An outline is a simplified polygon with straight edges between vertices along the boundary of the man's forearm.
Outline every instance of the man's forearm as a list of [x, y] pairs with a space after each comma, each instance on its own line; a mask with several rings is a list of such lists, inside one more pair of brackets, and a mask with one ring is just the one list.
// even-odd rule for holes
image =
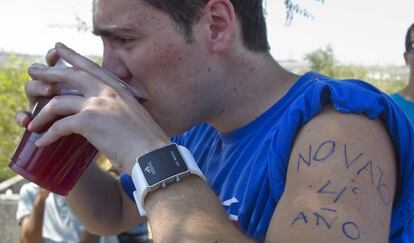
[[231, 222], [227, 217], [221, 205], [216, 196], [202, 179], [195, 176], [191, 176], [178, 183], [172, 184], [163, 189], [149, 193], [145, 200], [145, 209], [147, 213], [153, 236], [155, 242], [248, 242], [252, 241], [240, 232]]
[[[140, 216], [136, 211], [132, 201], [130, 199], [123, 196], [117, 180], [108, 174], [100, 170], [95, 164], [91, 164], [89, 168], [85, 172], [69, 194], [67, 200], [74, 213], [89, 232], [99, 235], [109, 235], [116, 234], [127, 229], [136, 223], [140, 223]], [[127, 211], [128, 209], [127, 203], [132, 204], [129, 208], [133, 208], [133, 213]]]

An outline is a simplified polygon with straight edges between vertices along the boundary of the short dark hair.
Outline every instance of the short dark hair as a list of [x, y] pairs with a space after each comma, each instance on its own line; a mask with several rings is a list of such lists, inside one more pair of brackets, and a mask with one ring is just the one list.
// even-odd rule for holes
[[[268, 52], [270, 48], [268, 43], [266, 25], [264, 15], [262, 0], [231, 0], [232, 3], [241, 26], [242, 32], [243, 45], [249, 50], [259, 52]], [[209, 0], [143, 0], [143, 1], [168, 14], [183, 30], [188, 40], [192, 41], [192, 26], [197, 23], [204, 7], [205, 7]]]
[[412, 34], [410, 33], [414, 32], [414, 22], [408, 29], [406, 34], [405, 43], [405, 48], [406, 52], [410, 51], [410, 50], [414, 49], [414, 40], [410, 38]]

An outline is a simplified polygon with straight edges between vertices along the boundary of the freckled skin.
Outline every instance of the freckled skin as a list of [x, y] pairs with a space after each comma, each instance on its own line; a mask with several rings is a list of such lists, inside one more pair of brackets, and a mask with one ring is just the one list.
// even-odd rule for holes
[[[108, 54], [104, 56], [103, 67], [107, 69], [125, 81], [141, 89], [146, 95], [146, 101], [143, 105], [162, 128], [170, 135], [179, 133], [187, 129], [202, 118], [206, 116], [209, 109], [204, 109], [203, 106], [212, 105], [207, 103], [200, 103], [200, 101], [213, 101], [211, 93], [205, 93], [208, 88], [204, 87], [213, 81], [208, 73], [208, 69], [201, 69], [200, 67], [207, 66], [200, 57], [204, 55], [201, 48], [196, 44], [190, 44], [185, 41], [185, 36], [177, 31], [174, 23], [165, 14], [150, 7], [144, 7], [132, 3], [123, 5], [124, 14], [120, 15], [110, 7], [116, 5], [113, 0], [98, 0], [96, 4], [94, 23], [95, 28], [106, 28], [109, 24], [122, 26], [126, 22], [130, 23], [142, 32], [142, 38], [122, 48], [118, 48], [107, 38], [103, 37], [104, 45]], [[140, 14], [136, 14], [138, 7]], [[178, 121], [172, 124], [172, 120]]]
[[[130, 172], [138, 156], [171, 143], [168, 137], [180, 133], [194, 125], [206, 122], [221, 132], [233, 131], [248, 124], [280, 100], [299, 77], [283, 69], [269, 54], [252, 52], [242, 46], [241, 33], [231, 2], [227, 0], [209, 0], [198, 23], [193, 26], [194, 42], [189, 43], [168, 15], [137, 0], [97, 0], [94, 12], [94, 28], [102, 38], [104, 46], [103, 69], [114, 75], [110, 75], [95, 64], [58, 44], [56, 50], [63, 59], [70, 59], [80, 67], [85, 67], [90, 82], [83, 98], [66, 100], [79, 102], [80, 106], [69, 105], [79, 117], [71, 116], [73, 122], [54, 137], [72, 132], [76, 129], [126, 172]], [[396, 182], [394, 151], [386, 131], [379, 121], [372, 121], [361, 115], [343, 114], [328, 108], [322, 110], [297, 133], [291, 148], [291, 153], [286, 174], [284, 191], [271, 220], [266, 238], [268, 242], [346, 242], [357, 239], [361, 242], [385, 242], [388, 236], [389, 225], [381, 225], [377, 222], [389, 222]], [[145, 199], [145, 207], [157, 242], [171, 241], [208, 242], [218, 238], [220, 242], [249, 242], [248, 238], [237, 229], [227, 217], [219, 200], [207, 183], [195, 176], [189, 176], [185, 180], [149, 194]], [[117, 181], [92, 165], [68, 197], [69, 202], [86, 226], [104, 234], [123, 231], [147, 219], [139, 216], [135, 205], [121, 188]], [[139, 90], [142, 106], [124, 89], [120, 90], [119, 79]], [[375, 162], [373, 168], [364, 160], [360, 160], [363, 155]], [[70, 80], [84, 86], [83, 78], [74, 78]], [[350, 178], [355, 178], [356, 183], [350, 186]], [[118, 96], [112, 95], [113, 89], [117, 90]], [[341, 151], [350, 145], [348, 153]], [[32, 93], [32, 97], [46, 96]], [[350, 148], [362, 148], [356, 152]], [[131, 30], [126, 35], [125, 29]]]

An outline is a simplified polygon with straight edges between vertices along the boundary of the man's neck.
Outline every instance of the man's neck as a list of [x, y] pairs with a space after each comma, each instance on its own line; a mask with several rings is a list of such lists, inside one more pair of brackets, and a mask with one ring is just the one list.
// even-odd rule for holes
[[410, 70], [409, 80], [408, 84], [403, 90], [399, 92], [401, 96], [402, 96], [406, 99], [414, 102], [414, 70]]
[[257, 54], [253, 55], [248, 55], [244, 58], [242, 57], [236, 58], [233, 66], [221, 82], [225, 83], [222, 95], [222, 101], [216, 109], [217, 113], [210, 117], [208, 123], [212, 125], [221, 132], [228, 132], [244, 126], [262, 114], [277, 102], [288, 90], [299, 77], [283, 68], [268, 54]]

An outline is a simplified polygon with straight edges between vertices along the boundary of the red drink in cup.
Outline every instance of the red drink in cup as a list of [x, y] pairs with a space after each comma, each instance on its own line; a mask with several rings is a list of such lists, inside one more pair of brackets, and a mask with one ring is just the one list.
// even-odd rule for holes
[[[34, 143], [44, 132], [37, 133], [29, 131], [26, 129], [18, 145], [9, 165], [14, 171], [27, 179], [52, 192], [66, 196], [76, 183], [79, 178], [93, 160], [98, 152], [96, 148], [80, 135], [72, 134], [61, 138], [50, 145], [39, 149]], [[119, 84], [133, 94], [139, 101], [141, 96], [140, 91], [132, 86], [119, 80]], [[37, 102], [32, 112], [33, 118], [51, 98], [44, 98]], [[62, 87], [60, 95], [81, 95], [78, 91], [72, 88]], [[65, 64], [60, 63], [55, 66], [60, 66]], [[50, 125], [45, 127], [46, 132]]]
[[[34, 144], [37, 139], [39, 139], [43, 132], [38, 133], [30, 131], [26, 129], [18, 145], [9, 165], [14, 171], [29, 180], [50, 191], [64, 196], [67, 195], [88, 166], [93, 160], [97, 153], [97, 149], [84, 138], [80, 135], [74, 134], [62, 137], [50, 145], [45, 147], [39, 148]], [[50, 99], [45, 98], [37, 102], [33, 111], [34, 117], [40, 110]], [[46, 127], [45, 131], [50, 127]]]
[[[83, 137], [76, 134], [72, 134], [61, 138], [50, 145], [39, 149], [34, 143], [39, 139], [43, 132], [38, 133], [30, 131], [26, 129], [18, 145], [9, 165], [14, 171], [29, 180], [50, 191], [64, 196], [68, 194], [82, 174], [93, 160], [96, 155], [98, 150]], [[36, 116], [43, 107], [50, 99], [50, 97], [41, 99], [36, 103], [32, 111], [32, 117]], [[67, 87], [63, 87], [60, 92], [61, 95], [81, 95], [77, 90]], [[65, 64], [60, 60], [56, 66], [64, 66]], [[51, 126], [49, 125], [42, 130], [45, 131]]]

